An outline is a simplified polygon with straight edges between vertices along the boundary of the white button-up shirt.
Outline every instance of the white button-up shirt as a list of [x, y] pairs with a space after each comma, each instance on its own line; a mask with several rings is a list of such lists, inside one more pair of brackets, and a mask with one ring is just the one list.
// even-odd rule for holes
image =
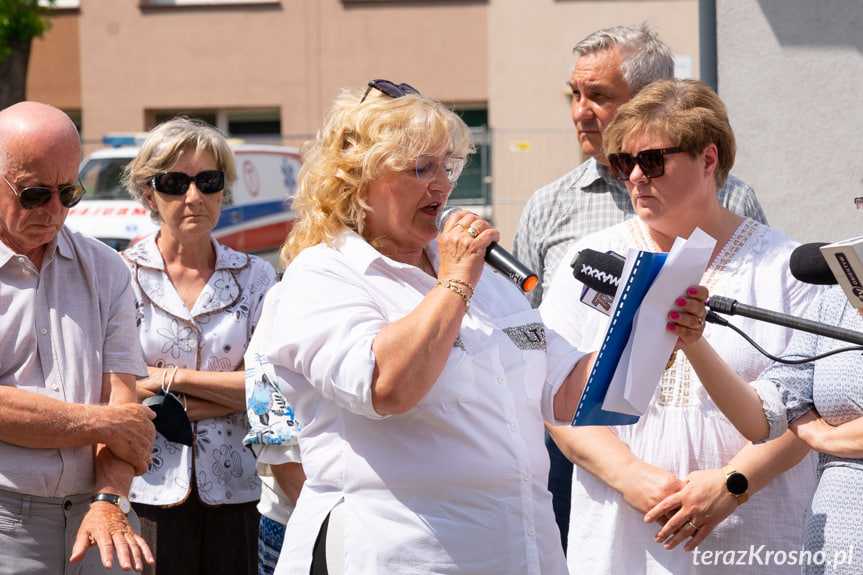
[[[405, 414], [384, 417], [375, 412], [370, 395], [375, 359], [370, 346], [380, 329], [408, 315], [434, 286], [435, 279], [418, 269], [384, 257], [354, 232], [344, 232], [333, 247], [321, 245], [306, 249], [291, 263], [278, 287], [273, 337], [267, 354], [303, 428], [298, 439], [307, 481], [288, 526], [276, 574], [308, 572], [313, 544], [324, 517], [339, 500], [344, 498], [345, 574], [473, 573], [478, 574], [567, 574], [547, 485], [548, 458], [544, 443], [543, 419], [553, 420], [552, 401], [563, 380], [583, 354], [542, 326], [537, 310], [532, 310], [522, 294], [504, 277], [485, 269], [442, 374], [418, 405]], [[427, 252], [437, 266], [437, 246], [432, 244]]]
[[[0, 241], [0, 331], [3, 341], [0, 351], [0, 385], [8, 385], [70, 403], [99, 404], [101, 399], [103, 373], [126, 373], [145, 376], [147, 372], [137, 341], [133, 296], [128, 273], [119, 255], [106, 245], [63, 227], [48, 247], [40, 270], [25, 256], [13, 252]], [[58, 498], [93, 491], [95, 476], [92, 445], [58, 449], [21, 447], [0, 441], [0, 488], [30, 495]]]

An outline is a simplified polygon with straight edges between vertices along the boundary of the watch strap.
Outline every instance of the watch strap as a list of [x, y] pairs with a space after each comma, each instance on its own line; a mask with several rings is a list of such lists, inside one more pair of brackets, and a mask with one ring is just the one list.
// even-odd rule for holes
[[91, 502], [107, 502], [116, 505], [123, 513], [127, 515], [131, 509], [131, 505], [126, 497], [120, 495], [108, 493], [99, 493], [94, 496]]

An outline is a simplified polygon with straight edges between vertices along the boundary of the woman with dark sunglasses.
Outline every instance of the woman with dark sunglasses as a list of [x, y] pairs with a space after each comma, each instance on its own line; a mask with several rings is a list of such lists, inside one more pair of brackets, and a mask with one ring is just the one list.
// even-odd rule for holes
[[[751, 544], [774, 552], [799, 550], [802, 544], [802, 520], [815, 477], [814, 459], [805, 445], [791, 434], [764, 445], [751, 445], [717, 409], [683, 354], [674, 354], [670, 360], [648, 408], [635, 425], [607, 427], [556, 427], [551, 432], [563, 452], [577, 465], [573, 476], [572, 507], [567, 558], [571, 573], [672, 573], [730, 572], [718, 559], [750, 551]], [[723, 103], [707, 85], [693, 80], [668, 79], [651, 84], [619, 109], [604, 135], [605, 151], [617, 178], [625, 182], [636, 216], [628, 221], [581, 239], [561, 261], [568, 262], [585, 247], [625, 255], [630, 247], [653, 252], [668, 252], [676, 238], [687, 238], [698, 227], [717, 241], [702, 281], [711, 291], [768, 309], [799, 316], [821, 288], [795, 282], [789, 271], [788, 258], [797, 244], [784, 234], [721, 207], [716, 197], [734, 162], [735, 140]], [[543, 320], [581, 349], [595, 349], [601, 343], [608, 318], [576, 300], [583, 287], [566, 264], [556, 274], [541, 307]], [[753, 378], [770, 362], [730, 329], [710, 325], [704, 334], [741, 376]], [[791, 330], [742, 318], [733, 322], [773, 354], [783, 351], [791, 338]], [[784, 560], [731, 569], [736, 573], [796, 573], [800, 567]], [[703, 312], [696, 321], [703, 325]]]
[[136, 158], [126, 167], [123, 182], [130, 194], [145, 205], [159, 225], [159, 231], [123, 252], [131, 273], [137, 303], [139, 338], [149, 369], [149, 377], [138, 381], [139, 400], [163, 391], [178, 396], [194, 429], [193, 445], [172, 441], [158, 432], [147, 474], [134, 479], [130, 497], [142, 521], [142, 534], [156, 554], [156, 562], [144, 573], [256, 573], [258, 516], [256, 506], [261, 489], [252, 452], [241, 443], [248, 429], [245, 417], [245, 387], [243, 355], [259, 317], [265, 293], [277, 280], [272, 266], [260, 258], [241, 253], [217, 243], [211, 233], [219, 218], [222, 203], [236, 177], [233, 154], [224, 136], [212, 126], [186, 118], [176, 118], [152, 129]]
[[484, 251], [501, 236], [488, 222], [467, 211], [455, 212], [439, 229], [436, 220], [450, 195], [472, 146], [468, 126], [455, 114], [437, 102], [391, 82], [375, 80], [366, 91], [345, 91], [337, 98], [315, 140], [306, 145], [294, 207], [299, 218], [281, 251], [286, 274], [276, 288], [272, 335], [266, 353], [282, 393], [295, 409], [302, 462], [307, 479], [287, 527], [276, 574], [313, 573], [377, 574], [438, 573], [489, 575], [566, 574], [566, 566], [546, 484], [548, 460], [543, 441], [543, 419], [569, 421], [592, 359], [545, 329], [515, 284], [484, 267]]

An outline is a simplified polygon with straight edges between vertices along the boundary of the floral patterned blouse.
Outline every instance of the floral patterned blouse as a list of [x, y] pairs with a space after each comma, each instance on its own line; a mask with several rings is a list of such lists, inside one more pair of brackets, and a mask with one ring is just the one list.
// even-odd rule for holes
[[[135, 293], [139, 339], [148, 365], [207, 371], [232, 371], [242, 368], [243, 356], [259, 317], [264, 296], [277, 279], [273, 267], [260, 258], [235, 251], [212, 240], [216, 253], [216, 269], [190, 311], [165, 273], [163, 258], [157, 248], [155, 234], [123, 252], [132, 274], [132, 286]], [[193, 423], [195, 441], [192, 447], [169, 441], [157, 433], [149, 469], [144, 475], [134, 479], [129, 499], [136, 503], [166, 506], [182, 503], [189, 495], [193, 474], [201, 501], [209, 505], [256, 501], [260, 495], [260, 482], [255, 470], [255, 455], [241, 443], [248, 429], [245, 411], [240, 410], [230, 415], [205, 419]]]

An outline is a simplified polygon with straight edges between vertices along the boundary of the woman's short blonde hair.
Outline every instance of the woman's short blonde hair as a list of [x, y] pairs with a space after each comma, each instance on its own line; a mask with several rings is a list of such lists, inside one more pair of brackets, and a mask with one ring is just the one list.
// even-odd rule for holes
[[298, 191], [293, 204], [297, 219], [281, 251], [281, 264], [283, 268], [304, 249], [322, 242], [330, 243], [346, 228], [363, 235], [365, 215], [370, 208], [364, 200], [367, 184], [385, 172], [413, 169], [417, 157], [424, 154], [466, 157], [473, 150], [469, 128], [460, 117], [437, 101], [413, 93], [393, 99], [373, 89], [363, 98], [363, 91], [344, 90], [335, 100], [315, 138], [303, 147], [303, 163], [298, 176]]
[[[145, 196], [151, 190], [150, 185], [153, 177], [162, 172], [169, 171], [185, 153], [194, 153], [194, 159], [207, 152], [211, 153], [215, 159], [219, 169], [225, 172], [225, 188], [222, 200], [229, 198], [230, 190], [237, 177], [233, 153], [225, 136], [220, 130], [200, 120], [184, 117], [176, 117], [153, 128], [147, 136], [137, 156], [125, 167], [122, 179], [122, 184], [130, 195], [149, 209]], [[158, 222], [158, 214], [151, 210], [151, 217]]]
[[718, 162], [714, 173], [717, 189], [723, 186], [734, 163], [736, 151], [735, 137], [728, 118], [725, 105], [709, 86], [697, 80], [671, 78], [654, 82], [644, 88], [628, 102], [619, 107], [614, 118], [603, 134], [604, 151], [606, 155], [620, 152], [625, 140], [635, 134], [647, 132], [664, 134], [684, 152], [694, 159], [711, 143], [716, 145], [718, 152]]

